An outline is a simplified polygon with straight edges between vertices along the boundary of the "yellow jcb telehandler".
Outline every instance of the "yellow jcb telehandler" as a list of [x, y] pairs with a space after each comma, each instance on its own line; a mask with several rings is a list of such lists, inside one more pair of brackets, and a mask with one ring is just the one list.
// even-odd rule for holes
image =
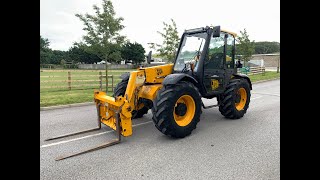
[[[238, 119], [244, 116], [249, 106], [252, 87], [250, 79], [246, 75], [238, 74], [235, 65], [235, 40], [236, 34], [225, 30], [220, 30], [220, 26], [210, 27], [206, 27], [187, 30], [183, 33], [175, 59], [174, 64], [169, 64], [143, 68], [121, 75], [122, 81], [115, 87], [113, 97], [107, 96], [105, 92], [96, 90], [94, 92], [94, 100], [97, 109], [98, 123], [98, 127], [84, 131], [48, 139], [50, 140], [96, 130], [101, 128], [101, 123], [113, 129], [117, 132], [117, 138], [115, 140], [81, 152], [57, 158], [59, 160], [116, 144], [120, 142], [122, 136], [126, 137], [132, 135], [132, 119], [141, 117], [151, 109], [153, 116], [153, 121], [157, 129], [164, 134], [176, 138], [182, 138], [191, 134], [200, 120], [202, 109], [218, 107], [221, 114], [227, 118], [234, 119]], [[218, 105], [205, 106], [201, 98], [206, 98], [208, 99], [217, 98]]]

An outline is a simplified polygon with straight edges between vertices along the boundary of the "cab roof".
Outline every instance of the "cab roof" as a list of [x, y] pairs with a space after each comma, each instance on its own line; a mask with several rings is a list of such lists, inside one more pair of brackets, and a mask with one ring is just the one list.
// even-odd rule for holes
[[222, 29], [221, 28], [221, 32], [229, 33], [230, 34], [234, 36], [235, 37], [237, 37], [237, 34], [233, 32]]
[[[207, 28], [213, 28], [213, 26], [207, 26], [205, 27], [197, 28], [185, 30], [186, 33], [197, 32], [198, 31], [202, 31], [206, 29]], [[237, 37], [237, 34], [233, 32], [226, 30], [222, 29], [219, 31], [233, 35], [235, 37]]]

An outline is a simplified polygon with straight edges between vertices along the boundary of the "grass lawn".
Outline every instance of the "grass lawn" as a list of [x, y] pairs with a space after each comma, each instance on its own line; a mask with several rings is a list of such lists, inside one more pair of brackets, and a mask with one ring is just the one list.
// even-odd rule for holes
[[[67, 90], [62, 88], [50, 89], [44, 88], [42, 87], [49, 86], [67, 86], [67, 82], [47, 82], [50, 80], [67, 80], [67, 71], [63, 70], [59, 71], [59, 70], [55, 71], [55, 70], [48, 71], [44, 70], [43, 72], [40, 72], [40, 107], [69, 104], [87, 102], [93, 102], [93, 93], [94, 89], [99, 89], [99, 82], [90, 82], [90, 84], [97, 84], [95, 85], [90, 85], [85, 89], [75, 88], [71, 90]], [[72, 79], [77, 80], [98, 80], [98, 76], [85, 76], [88, 75], [98, 75], [100, 70], [88, 70], [78, 71], [80, 70], [74, 71], [70, 70]], [[280, 73], [272, 72], [266, 72], [265, 75], [253, 75], [249, 76], [252, 82], [256, 82], [256, 81], [272, 79], [280, 77]], [[127, 70], [109, 70], [107, 75], [114, 75], [114, 87], [120, 80], [119, 76], [125, 72], [133, 71], [135, 69], [131, 69]], [[88, 84], [88, 82], [76, 82], [72, 84], [80, 85], [84, 85], [84, 83]], [[113, 95], [110, 91], [107, 95]], [[42, 76], [52, 76], [50, 77], [44, 77]], [[105, 84], [103, 89], [105, 92]], [[101, 71], [102, 73], [105, 71]]]
[[[88, 102], [93, 102], [93, 93], [94, 89], [99, 89], [100, 86], [99, 81], [99, 72], [102, 72], [103, 76], [105, 74], [105, 70], [44, 70], [40, 71], [40, 107], [69, 104], [75, 103]], [[119, 78], [122, 73], [133, 71], [135, 69], [125, 69], [121, 70], [109, 70], [107, 75], [114, 75], [114, 87], [121, 79]], [[72, 72], [71, 73], [71, 80], [82, 80], [78, 82], [72, 82], [72, 87], [73, 85], [81, 87], [75, 87], [68, 91], [68, 71]], [[103, 79], [102, 90], [106, 91], [105, 82]], [[50, 87], [56, 87], [59, 86], [58, 88], [47, 88]], [[111, 84], [111, 79], [109, 79], [109, 84]], [[110, 91], [108, 95], [113, 95]], [[111, 88], [108, 89], [111, 91]]]
[[[93, 89], [88, 89], [86, 90], [74, 90], [70, 91], [50, 92], [46, 92], [40, 93], [40, 107], [50, 106], [68, 104], [78, 103], [87, 102], [93, 102]], [[112, 93], [109, 93], [109, 95], [112, 95]]]
[[267, 72], [266, 70], [265, 75], [259, 74], [255, 75], [251, 75], [249, 76], [252, 83], [253, 82], [259, 81], [263, 80], [266, 80], [278, 78], [280, 77], [280, 73], [268, 71]]
[[[61, 90], [67, 90], [68, 88], [68, 81], [67, 83], [68, 77], [68, 72], [72, 73], [71, 74], [72, 86], [77, 86], [81, 85], [81, 87], [76, 87], [71, 89], [78, 89], [83, 88], [83, 86], [89, 87], [94, 88], [99, 88], [99, 72], [102, 72], [102, 75], [105, 75], [105, 71], [97, 70], [48, 70], [44, 70], [41, 72], [40, 70], [40, 92], [54, 91]], [[135, 70], [133, 69], [129, 69], [127, 70], [110, 70], [108, 71], [108, 75], [114, 75], [114, 81], [119, 82], [120, 80], [119, 76], [124, 73], [127, 72]], [[47, 88], [53, 86], [64, 86], [66, 87], [54, 88]], [[110, 78], [109, 81], [111, 81]]]

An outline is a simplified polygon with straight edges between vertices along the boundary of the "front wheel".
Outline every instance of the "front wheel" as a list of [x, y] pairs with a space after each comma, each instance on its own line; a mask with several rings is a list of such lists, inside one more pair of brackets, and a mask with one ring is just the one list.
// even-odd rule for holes
[[219, 110], [223, 116], [224, 115], [226, 118], [233, 119], [238, 119], [244, 116], [245, 112], [246, 113], [249, 106], [251, 94], [249, 84], [247, 80], [243, 79], [232, 79], [227, 86], [225, 91], [221, 97], [220, 102]]
[[197, 88], [192, 83], [183, 81], [173, 85], [165, 86], [158, 91], [156, 98], [154, 101], [152, 110], [153, 114], [153, 120], [157, 129], [164, 134], [167, 135], [178, 138], [182, 138], [190, 134], [195, 128], [200, 119], [201, 111], [201, 97]]

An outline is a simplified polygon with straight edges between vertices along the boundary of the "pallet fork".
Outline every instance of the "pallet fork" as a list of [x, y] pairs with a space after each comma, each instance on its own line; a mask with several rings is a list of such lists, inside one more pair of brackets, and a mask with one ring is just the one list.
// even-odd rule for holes
[[[116, 139], [113, 140], [109, 142], [105, 143], [99, 145], [85, 150], [67, 155], [60, 156], [55, 159], [57, 161], [72, 157], [86, 153], [90, 152], [107, 147], [117, 144], [121, 142], [121, 138], [120, 121], [120, 116], [119, 114], [122, 108], [119, 109], [119, 110], [115, 112], [116, 124]], [[100, 120], [100, 106], [101, 104], [99, 103], [97, 108], [98, 122], [98, 127], [82, 131], [77, 132], [49, 138], [44, 141], [49, 141], [57, 139], [59, 139], [72, 136], [81, 134], [94, 131], [100, 130], [102, 122]]]

